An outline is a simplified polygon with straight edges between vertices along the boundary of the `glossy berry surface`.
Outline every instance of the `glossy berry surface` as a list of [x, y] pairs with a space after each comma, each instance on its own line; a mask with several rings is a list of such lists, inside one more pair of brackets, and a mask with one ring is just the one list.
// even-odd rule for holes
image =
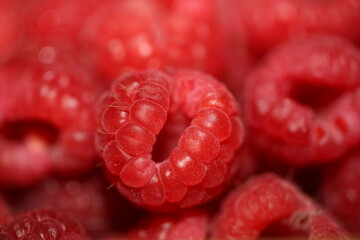
[[[136, 204], [149, 207], [157, 207], [171, 205], [185, 208], [201, 204], [216, 196], [226, 184], [229, 177], [229, 168], [236, 166], [233, 161], [235, 152], [242, 143], [243, 135], [243, 127], [236, 104], [232, 96], [225, 87], [210, 76], [191, 71], [180, 71], [167, 74], [160, 71], [149, 71], [124, 75], [112, 85], [112, 92], [105, 95], [101, 107], [97, 137], [98, 141], [98, 147], [103, 156], [106, 169], [117, 178], [117, 184], [120, 192]], [[170, 143], [162, 148], [162, 153], [158, 155], [152, 154], [157, 137], [163, 131], [162, 141]], [[179, 112], [183, 120], [172, 120]], [[168, 117], [170, 122], [170, 129], [166, 125]]]
[[67, 216], [53, 209], [45, 209], [37, 209], [22, 213], [6, 221], [0, 231], [0, 238], [6, 240], [16, 240], [14, 239], [25, 240], [29, 239], [36, 240], [48, 240], [52, 239], [67, 240], [74, 240], [72, 239], [84, 240], [88, 239], [81, 225]]
[[354, 146], [360, 143], [360, 129], [358, 123], [360, 116], [358, 106], [358, 89], [360, 85], [360, 51], [347, 41], [340, 38], [320, 36], [316, 36], [305, 40], [301, 40], [286, 44], [276, 49], [268, 56], [267, 60], [251, 73], [247, 80], [247, 88], [245, 92], [245, 108], [246, 118], [251, 130], [251, 137], [254, 143], [262, 149], [295, 165], [303, 166], [333, 161]]

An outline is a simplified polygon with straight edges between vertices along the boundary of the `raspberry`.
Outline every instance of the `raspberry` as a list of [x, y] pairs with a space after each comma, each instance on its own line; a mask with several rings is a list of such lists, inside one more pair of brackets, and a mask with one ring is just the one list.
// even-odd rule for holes
[[[53, 207], [71, 216], [81, 222], [87, 231], [91, 236], [98, 237], [104, 235], [112, 230], [119, 228], [118, 226], [125, 227], [136, 211], [130, 204], [115, 191], [106, 190], [106, 181], [98, 176], [94, 176], [78, 179], [64, 180], [51, 178], [44, 181], [41, 185], [21, 196], [22, 198], [16, 209], [24, 210], [42, 207]], [[116, 224], [113, 219], [116, 214]]]
[[84, 230], [81, 225], [66, 215], [52, 209], [42, 208], [44, 209], [36, 209], [29, 211], [20, 213], [20, 214], [6, 221], [0, 230], [0, 239], [9, 240], [13, 240], [18, 239], [22, 240], [29, 239], [36, 240], [45, 239], [74, 240], [84, 240], [88, 239], [85, 234]]
[[358, 94], [360, 70], [360, 51], [350, 43], [340, 38], [328, 36], [317, 36], [286, 44], [272, 52], [268, 57], [266, 61], [251, 73], [247, 80], [245, 103], [245, 110], [247, 122], [252, 131], [251, 136], [254, 143], [261, 148], [272, 154], [280, 157], [293, 164], [302, 166], [333, 161], [354, 146], [360, 143], [360, 129], [357, 123], [360, 119], [358, 107]]
[[55, 46], [58, 48], [64, 48], [70, 45], [79, 45], [82, 37], [80, 31], [86, 19], [98, 4], [96, 0], [91, 0], [87, 1], [81, 0], [65, 0], [60, 2], [52, 0], [36, 0], [26, 3], [22, 3], [22, 7], [18, 9], [22, 15], [23, 23], [19, 47], [23, 50], [30, 51], [34, 49], [39, 49], [43, 46]]
[[94, 59], [95, 65], [99, 70], [110, 82], [119, 75], [128, 71], [150, 69], [159, 69], [169, 66], [193, 68], [198, 69], [217, 75], [221, 73], [223, 69], [222, 37], [218, 28], [213, 7], [211, 1], [203, 0], [177, 0], [167, 4], [161, 1], [127, 0], [107, 4], [95, 11], [83, 30], [84, 34], [87, 38], [84, 45], [88, 45], [89, 56]]
[[353, 22], [360, 22], [360, 5], [357, 1], [347, 0], [313, 1], [289, 0], [282, 0], [268, 1], [264, 0], [244, 1], [233, 0], [228, 1], [224, 4], [225, 14], [229, 27], [233, 34], [244, 40], [246, 45], [254, 52], [261, 53], [289, 39], [297, 38], [314, 33], [327, 33], [345, 37], [351, 40], [360, 41], [360, 31], [353, 28]]
[[2, 173], [0, 177], [0, 184], [4, 186], [24, 186], [32, 184], [44, 178], [53, 172], [64, 175], [83, 172], [93, 167], [96, 153], [93, 143], [93, 131], [95, 124], [94, 102], [102, 87], [78, 67], [76, 69], [59, 63], [47, 65], [34, 65], [18, 63], [14, 64], [10, 63], [1, 67], [0, 96], [2, 100], [0, 108], [1, 113], [0, 122], [0, 168]]
[[294, 185], [282, 179], [271, 173], [267, 173], [259, 176], [250, 178], [243, 187], [235, 190], [227, 196], [222, 205], [214, 226], [212, 233], [212, 239], [256, 239], [265, 228], [270, 224], [276, 222], [280, 222], [293, 231], [299, 231], [304, 234], [309, 233], [309, 239], [347, 239], [347, 234], [341, 227], [328, 213], [306, 196]]
[[207, 227], [209, 223], [209, 216], [206, 212], [198, 210], [199, 211], [194, 210], [189, 212], [184, 212], [180, 214], [175, 215], [163, 216], [156, 216], [148, 217], [148, 219], [134, 228], [125, 233], [125, 239], [133, 240], [148, 239], [163, 239], [161, 240], [173, 239], [204, 240], [206, 239], [207, 231]]
[[[104, 159], [106, 169], [117, 178], [117, 185], [120, 192], [134, 203], [138, 205], [153, 209], [161, 210], [179, 207], [190, 207], [204, 203], [219, 194], [230, 177], [231, 168], [237, 166], [234, 160], [234, 152], [241, 145], [243, 137], [243, 127], [236, 103], [231, 95], [225, 87], [210, 76], [191, 71], [176, 71], [169, 74], [160, 71], [155, 70], [136, 73], [125, 74], [112, 84], [112, 92], [105, 94], [102, 101], [98, 129], [97, 145]], [[152, 150], [158, 146], [161, 147], [161, 151]]]
[[328, 169], [321, 186], [320, 190], [322, 201], [326, 207], [330, 209], [333, 213], [345, 222], [347, 228], [352, 232], [360, 235], [360, 220], [358, 217], [360, 213], [360, 209], [359, 205], [360, 201], [360, 195], [359, 197], [360, 187], [357, 175], [360, 173], [360, 152], [356, 151], [345, 157], [338, 163]]

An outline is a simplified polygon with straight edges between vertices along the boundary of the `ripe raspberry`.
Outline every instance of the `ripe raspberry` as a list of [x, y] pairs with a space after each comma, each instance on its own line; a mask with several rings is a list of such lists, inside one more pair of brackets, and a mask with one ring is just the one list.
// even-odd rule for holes
[[237, 35], [241, 39], [250, 47], [253, 52], [261, 53], [272, 48], [274, 46], [287, 40], [300, 37], [314, 33], [326, 33], [341, 36], [356, 41], [360, 41], [360, 30], [353, 27], [354, 23], [360, 21], [360, 5], [358, 1], [348, 0], [312, 1], [290, 0], [272, 0], [274, 1], [260, 0], [247, 1], [241, 0], [230, 0], [223, 3], [226, 18], [233, 35]]
[[295, 165], [308, 165], [332, 161], [360, 142], [360, 129], [358, 123], [360, 119], [358, 104], [359, 99], [360, 73], [360, 51], [347, 41], [335, 37], [325, 36], [318, 36], [286, 44], [272, 52], [266, 61], [251, 73], [247, 81], [245, 101], [245, 110], [247, 122], [252, 131], [250, 135], [255, 144], [270, 153], [278, 156]]
[[256, 239], [265, 228], [272, 223], [281, 222], [284, 226], [292, 231], [304, 234], [309, 234], [309, 239], [315, 240], [336, 239], [347, 239], [347, 233], [338, 225], [334, 219], [319, 206], [314, 203], [310, 198], [301, 193], [297, 187], [273, 174], [270, 173], [250, 178], [242, 188], [234, 190], [224, 201], [221, 207], [219, 215], [215, 223], [212, 233], [212, 239]]
[[54, 46], [62, 48], [68, 45], [79, 44], [82, 37], [80, 31], [84, 23], [90, 14], [99, 4], [99, 2], [95, 0], [65, 0], [61, 1], [51, 0], [32, 0], [34, 1], [22, 2], [22, 6], [19, 10], [23, 21], [21, 36], [19, 47], [23, 50], [27, 51], [44, 46]]
[[93, 143], [93, 131], [95, 124], [94, 113], [94, 103], [102, 88], [86, 73], [81, 70], [78, 66], [74, 67], [58, 64], [43, 65], [15, 63], [1, 66], [0, 95], [0, 117], [0, 184], [4, 186], [20, 186], [29, 185], [44, 178], [51, 172], [63, 174], [74, 174], [86, 171], [93, 166], [96, 153]]
[[88, 46], [88, 50], [98, 69], [110, 82], [120, 74], [128, 71], [159, 68], [170, 66], [193, 68], [199, 69], [216, 75], [220, 74], [223, 69], [222, 37], [218, 28], [212, 2], [205, 0], [178, 0], [166, 3], [162, 1], [130, 0], [108, 3], [95, 12], [83, 29], [84, 35], [88, 37], [85, 42]]
[[175, 239], [179, 240], [183, 239], [192, 240], [205, 240], [207, 235], [207, 229], [209, 222], [209, 216], [206, 212], [198, 210], [199, 211], [194, 210], [189, 212], [184, 212], [180, 214], [175, 215], [163, 216], [156, 216], [148, 217], [148, 219], [134, 228], [128, 231], [123, 238], [131, 240], [138, 240], [142, 239], [147, 240], [154, 239], [168, 240]]
[[[225, 186], [237, 165], [234, 160], [234, 153], [242, 143], [243, 135], [243, 127], [235, 100], [225, 87], [210, 76], [191, 71], [178, 71], [169, 75], [160, 71], [155, 70], [138, 73], [125, 74], [112, 85], [112, 92], [105, 95], [101, 105], [100, 117], [97, 136], [97, 145], [104, 159], [106, 168], [116, 179], [118, 188], [121, 193], [137, 205], [162, 210], [174, 207], [190, 207], [202, 204], [219, 194]], [[161, 147], [160, 151], [155, 148]]]
[[324, 177], [322, 185], [320, 189], [322, 201], [326, 207], [330, 209], [333, 213], [345, 222], [347, 228], [351, 231], [357, 234], [360, 234], [360, 221], [359, 217], [360, 213], [360, 186], [358, 177], [360, 173], [360, 152], [358, 151], [350, 154], [341, 161], [328, 169], [325, 177]]
[[9, 240], [16, 240], [14, 239], [25, 240], [27, 239], [36, 240], [44, 239], [43, 240], [57, 239], [62, 240], [84, 240], [88, 239], [85, 234], [85, 232], [81, 225], [66, 215], [52, 209], [42, 208], [44, 209], [37, 209], [25, 212], [23, 212], [16, 216], [8, 219], [0, 229], [0, 239]]
[[32, 209], [42, 207], [52, 207], [62, 211], [82, 223], [90, 236], [97, 237], [102, 236], [112, 231], [122, 229], [126, 226], [128, 226], [131, 219], [136, 213], [135, 209], [126, 199], [121, 196], [114, 190], [107, 189], [108, 184], [106, 180], [96, 175], [89, 177], [69, 180], [53, 179], [55, 178], [48, 179], [36, 188], [25, 194], [21, 195], [22, 199], [16, 208], [22, 210]]

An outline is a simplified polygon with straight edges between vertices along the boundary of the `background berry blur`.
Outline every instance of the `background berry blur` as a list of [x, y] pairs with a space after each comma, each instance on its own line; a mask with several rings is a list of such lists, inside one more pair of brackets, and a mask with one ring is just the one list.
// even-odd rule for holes
[[284, 0], [0, 0], [0, 240], [50, 240], [191, 239], [195, 240], [220, 239], [302, 238], [316, 240], [349, 239], [360, 237], [360, 66], [360, 0], [330, 0], [318, 1]]

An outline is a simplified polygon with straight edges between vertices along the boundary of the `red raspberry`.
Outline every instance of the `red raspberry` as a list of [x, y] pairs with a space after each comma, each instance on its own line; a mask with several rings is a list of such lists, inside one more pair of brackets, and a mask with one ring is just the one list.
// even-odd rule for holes
[[186, 67], [200, 69], [210, 73], [219, 75], [223, 69], [222, 37], [218, 28], [212, 2], [205, 0], [175, 0], [170, 3], [166, 4], [161, 1], [131, 0], [118, 1], [105, 5], [93, 14], [83, 31], [88, 37], [87, 42], [89, 52], [100, 72], [107, 77], [108, 81], [111, 81], [120, 74], [129, 71], [146, 69], [161, 68], [168, 66]]
[[[190, 71], [179, 71], [170, 75], [155, 70], [139, 73], [125, 74], [112, 85], [112, 92], [105, 95], [101, 108], [99, 127], [97, 135], [99, 149], [103, 156], [106, 168], [116, 179], [118, 188], [121, 193], [137, 205], [163, 210], [169, 207], [190, 207], [202, 204], [219, 194], [226, 184], [237, 165], [234, 160], [234, 152], [241, 145], [243, 137], [243, 127], [235, 100], [225, 87], [210, 76]], [[156, 150], [158, 145], [162, 150]]]
[[56, 179], [52, 178], [45, 181], [40, 185], [25, 194], [21, 195], [21, 200], [16, 209], [24, 210], [42, 207], [53, 207], [71, 216], [81, 222], [90, 235], [96, 237], [102, 236], [114, 230], [124, 229], [131, 221], [137, 213], [136, 209], [124, 198], [117, 193], [115, 189], [111, 190], [106, 188], [109, 186], [106, 180], [95, 175], [90, 177], [67, 180]]
[[0, 184], [4, 186], [21, 185], [28, 185], [45, 178], [51, 171], [62, 174], [74, 174], [86, 171], [93, 166], [96, 153], [93, 143], [93, 130], [95, 126], [94, 111], [94, 103], [102, 88], [85, 72], [79, 66], [71, 67], [59, 64], [43, 65], [16, 64], [1, 65], [0, 96], [1, 101], [0, 106]]
[[334, 166], [332, 166], [328, 169], [320, 190], [323, 204], [327, 207], [337, 216], [345, 222], [348, 229], [356, 234], [360, 234], [360, 221], [359, 217], [360, 213], [360, 186], [358, 177], [360, 173], [360, 151], [351, 153]]
[[42, 208], [44, 209], [37, 209], [25, 212], [23, 212], [16, 216], [8, 219], [0, 229], [0, 239], [7, 240], [13, 240], [17, 239], [22, 240], [42, 240], [40, 239], [47, 240], [53, 239], [64, 240], [84, 240], [88, 239], [85, 234], [85, 232], [81, 225], [66, 215], [52, 209]]
[[315, 240], [336, 239], [347, 239], [347, 233], [338, 225], [334, 219], [319, 206], [314, 203], [310, 198], [306, 196], [294, 185], [280, 178], [273, 174], [268, 173], [249, 179], [242, 188], [234, 190], [224, 201], [221, 207], [219, 215], [215, 223], [212, 233], [212, 239], [256, 239], [265, 228], [272, 223], [281, 221], [284, 226], [292, 231], [304, 234], [310, 234], [309, 239]]
[[244, 40], [246, 44], [255, 52], [263, 52], [272, 48], [272, 47], [289, 39], [301, 37], [313, 33], [327, 33], [345, 37], [352, 40], [360, 41], [360, 30], [354, 27], [354, 23], [360, 22], [360, 5], [358, 1], [348, 0], [313, 1], [291, 0], [254, 0], [250, 1], [242, 0], [230, 0], [223, 4], [223, 8], [229, 27], [233, 34]]
[[134, 228], [125, 233], [125, 239], [134, 240], [140, 240], [142, 239], [147, 240], [154, 239], [168, 240], [175, 239], [179, 240], [183, 239], [192, 240], [205, 240], [207, 235], [207, 230], [209, 222], [209, 216], [206, 212], [193, 210], [189, 212], [184, 212], [180, 214], [168, 216], [156, 216], [148, 217], [148, 219]]
[[264, 63], [252, 72], [247, 80], [245, 103], [245, 110], [247, 122], [252, 131], [250, 135], [255, 144], [268, 152], [281, 157], [290, 163], [298, 165], [308, 165], [333, 161], [352, 147], [360, 143], [360, 129], [358, 123], [360, 119], [359, 109], [360, 63], [360, 51], [350, 43], [337, 37], [323, 36], [321, 37], [314, 37], [286, 44], [272, 52]]
[[39, 49], [43, 46], [55, 46], [61, 48], [63, 48], [68, 45], [79, 44], [82, 39], [81, 31], [80, 31], [84, 23], [90, 14], [100, 3], [96, 0], [64, 0], [60, 1], [52, 0], [32, 0], [34, 1], [22, 2], [22, 6], [19, 10], [22, 15], [23, 23], [19, 47], [23, 50]]

